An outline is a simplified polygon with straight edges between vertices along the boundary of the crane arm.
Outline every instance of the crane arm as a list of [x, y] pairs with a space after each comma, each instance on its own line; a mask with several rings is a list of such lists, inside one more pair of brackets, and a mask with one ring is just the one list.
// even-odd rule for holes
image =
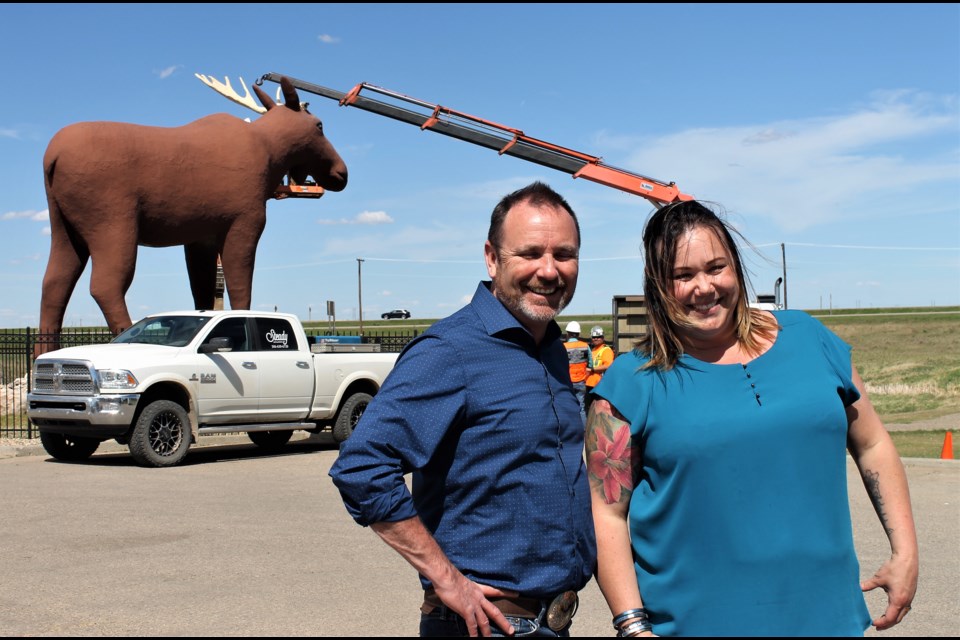
[[[346, 93], [286, 76], [297, 89], [338, 101], [341, 106], [350, 106], [398, 120], [428, 130], [495, 150], [502, 155], [509, 155], [570, 174], [575, 178], [582, 178], [643, 197], [659, 206], [677, 201], [692, 200], [691, 196], [681, 193], [673, 182], [665, 182], [607, 165], [599, 158], [527, 136], [522, 131], [438, 105], [429, 103], [367, 83], [358, 84], [351, 91]], [[283, 74], [267, 73], [257, 81], [258, 85], [266, 80], [279, 83]], [[361, 92], [372, 93], [385, 99], [362, 96]]]

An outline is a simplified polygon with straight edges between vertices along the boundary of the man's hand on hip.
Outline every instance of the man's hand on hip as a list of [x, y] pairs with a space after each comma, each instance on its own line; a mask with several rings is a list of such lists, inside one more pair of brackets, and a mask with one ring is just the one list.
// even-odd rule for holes
[[449, 585], [434, 584], [437, 595], [451, 609], [457, 612], [464, 620], [471, 636], [491, 636], [491, 622], [510, 636], [515, 631], [499, 609], [486, 598], [491, 597], [516, 597], [516, 593], [472, 582], [458, 571]]

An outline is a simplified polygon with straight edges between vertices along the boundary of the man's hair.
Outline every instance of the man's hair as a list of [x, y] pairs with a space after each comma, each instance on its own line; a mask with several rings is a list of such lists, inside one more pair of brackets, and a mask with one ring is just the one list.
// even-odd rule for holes
[[575, 213], [564, 198], [543, 182], [536, 181], [503, 197], [493, 210], [487, 239], [495, 249], [499, 250], [502, 240], [502, 227], [507, 214], [516, 205], [526, 202], [533, 206], [549, 205], [563, 209], [569, 213], [576, 227], [577, 243], [578, 248], [580, 244], [580, 227]]

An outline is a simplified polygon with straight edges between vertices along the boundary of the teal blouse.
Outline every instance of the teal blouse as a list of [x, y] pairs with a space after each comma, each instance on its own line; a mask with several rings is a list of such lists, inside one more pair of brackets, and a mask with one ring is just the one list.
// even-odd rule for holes
[[774, 312], [781, 328], [769, 351], [746, 364], [714, 365], [684, 355], [672, 371], [641, 370], [647, 359], [637, 351], [619, 355], [596, 388], [630, 423], [633, 441], [642, 450], [641, 471], [629, 507], [630, 532], [640, 590], [656, 634], [666, 636], [785, 636], [862, 635], [871, 622], [859, 584], [859, 566], [854, 547], [847, 491], [846, 468], [847, 407], [861, 397], [852, 380], [850, 347], [814, 318], [801, 311]]

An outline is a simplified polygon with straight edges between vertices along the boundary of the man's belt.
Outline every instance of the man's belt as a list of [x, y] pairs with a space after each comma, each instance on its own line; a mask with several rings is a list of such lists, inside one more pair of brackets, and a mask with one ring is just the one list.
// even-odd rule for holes
[[[526, 597], [491, 597], [487, 599], [506, 616], [537, 620], [543, 615], [547, 626], [556, 631], [561, 631], [568, 626], [578, 607], [578, 594], [574, 591], [568, 591], [551, 598], [541, 599]], [[422, 612], [428, 614], [438, 607], [447, 608], [436, 594], [434, 588], [430, 588], [425, 591]]]

